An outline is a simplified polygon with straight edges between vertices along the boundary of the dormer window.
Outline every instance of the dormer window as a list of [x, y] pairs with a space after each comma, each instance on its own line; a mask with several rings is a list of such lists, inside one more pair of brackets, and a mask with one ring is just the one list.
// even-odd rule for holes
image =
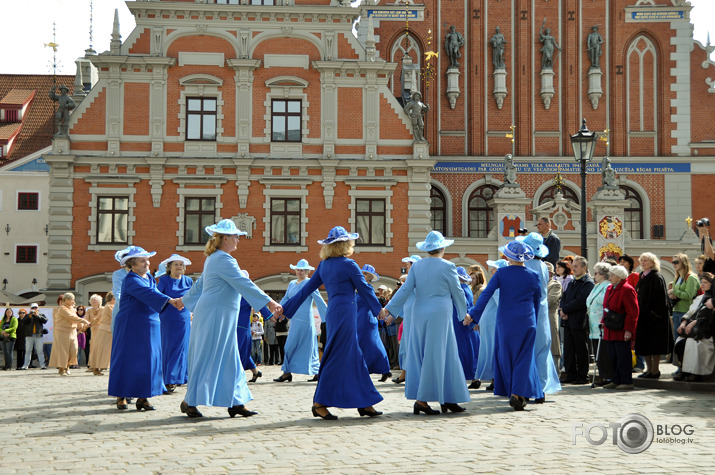
[[19, 122], [19, 113], [18, 109], [3, 109], [0, 113], [0, 122], [10, 123], [14, 123]]

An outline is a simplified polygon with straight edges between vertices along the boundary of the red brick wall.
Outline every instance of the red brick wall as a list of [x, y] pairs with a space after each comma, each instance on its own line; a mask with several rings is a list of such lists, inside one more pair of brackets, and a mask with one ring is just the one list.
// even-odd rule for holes
[[124, 82], [124, 129], [123, 133], [126, 135], [149, 135], [149, 103], [149, 83], [140, 83]]
[[70, 134], [105, 135], [106, 121], [106, 89], [102, 89], [87, 109], [70, 130]]

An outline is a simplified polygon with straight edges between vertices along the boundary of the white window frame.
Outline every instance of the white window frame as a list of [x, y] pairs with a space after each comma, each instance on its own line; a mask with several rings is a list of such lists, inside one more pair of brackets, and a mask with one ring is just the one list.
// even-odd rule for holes
[[223, 203], [221, 202], [222, 190], [219, 184], [212, 188], [186, 188], [181, 184], [177, 192], [178, 199], [176, 204], [178, 211], [177, 216], [178, 230], [176, 234], [178, 239], [178, 243], [177, 250], [185, 252], [192, 251], [201, 251], [206, 247], [202, 244], [185, 244], [184, 240], [185, 236], [185, 202], [186, 198], [215, 198], [214, 223], [220, 220]]
[[[135, 232], [132, 226], [136, 220], [134, 210], [136, 206], [135, 195], [137, 190], [133, 187], [121, 188], [114, 188], [100, 187], [95, 183], [89, 188], [90, 198], [89, 206], [90, 210], [90, 214], [88, 218], [90, 225], [89, 231], [90, 243], [87, 250], [101, 251], [109, 249], [113, 249], [117, 247], [117, 243], [97, 243], [97, 223], [98, 217], [97, 202], [99, 197], [116, 196], [122, 196], [126, 195], [129, 200], [128, 207], [127, 232], [127, 245], [133, 245], [133, 239]], [[121, 183], [126, 185], [126, 181]]]
[[[264, 142], [270, 144], [270, 155], [276, 157], [284, 157], [291, 158], [302, 155], [303, 151], [303, 144], [308, 143], [309, 130], [308, 125], [309, 118], [308, 111], [309, 103], [307, 94], [305, 91], [309, 84], [303, 79], [291, 76], [281, 76], [272, 78], [266, 81], [266, 85], [269, 89], [265, 99], [264, 105], [266, 113], [264, 116], [266, 126], [264, 129]], [[301, 142], [272, 142], [272, 103], [273, 99], [292, 100], [301, 100]]]
[[[179, 114], [178, 140], [184, 144], [186, 153], [213, 154], [217, 154], [217, 145], [224, 142], [223, 133], [224, 133], [223, 124], [224, 115], [222, 110], [224, 103], [222, 96], [221, 88], [224, 81], [217, 77], [205, 74], [194, 74], [183, 77], [179, 81], [181, 88], [178, 103], [180, 109]], [[187, 140], [186, 137], [187, 98], [216, 99], [217, 103], [216, 118], [216, 140]]]
[[[306, 243], [308, 219], [307, 213], [308, 207], [307, 199], [308, 195], [307, 185], [313, 182], [310, 180], [302, 181], [299, 179], [288, 182], [283, 182], [280, 184], [289, 186], [301, 185], [301, 189], [293, 189], [275, 188], [271, 187], [270, 180], [259, 180], [266, 185], [263, 192], [264, 196], [264, 230], [263, 234], [264, 240], [264, 244], [263, 251], [273, 252], [286, 252], [299, 253], [308, 251], [308, 247]], [[300, 199], [300, 241], [298, 245], [273, 245], [271, 239], [271, 198], [287, 198]]]
[[[348, 193], [351, 201], [349, 205], [350, 213], [349, 223], [353, 232], [356, 232], [356, 199], [385, 199], [385, 246], [355, 246], [355, 253], [366, 252], [379, 252], [383, 254], [393, 252], [392, 241], [393, 237], [392, 228], [393, 220], [391, 215], [393, 207], [391, 200], [393, 195], [392, 190], [387, 187], [383, 190], [368, 190], [358, 189], [361, 187], [386, 187], [385, 183], [381, 182], [374, 183], [360, 182], [359, 184], [351, 183], [346, 179], [346, 183], [351, 185], [351, 189]], [[391, 186], [397, 182], [388, 185]]]

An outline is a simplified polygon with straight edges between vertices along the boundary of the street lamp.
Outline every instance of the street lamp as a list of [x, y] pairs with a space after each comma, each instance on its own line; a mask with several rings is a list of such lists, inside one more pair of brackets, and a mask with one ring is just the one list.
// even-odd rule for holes
[[596, 132], [590, 132], [586, 126], [586, 120], [584, 117], [581, 128], [576, 134], [570, 136], [570, 138], [574, 152], [575, 160], [580, 164], [581, 186], [581, 254], [584, 258], [588, 258], [587, 243], [586, 200], [586, 164], [592, 159], [597, 138]]

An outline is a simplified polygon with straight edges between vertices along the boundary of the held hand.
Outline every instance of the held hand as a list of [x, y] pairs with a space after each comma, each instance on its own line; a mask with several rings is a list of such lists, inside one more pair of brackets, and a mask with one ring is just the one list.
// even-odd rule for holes
[[378, 315], [378, 320], [386, 320], [389, 314], [389, 312], [384, 308], [382, 308]]
[[389, 315], [386, 319], [385, 321], [388, 326], [392, 324], [394, 322], [395, 318], [391, 315]]
[[267, 305], [267, 306], [275, 316], [279, 316], [282, 315], [283, 311], [283, 307], [279, 304], [273, 300], [271, 300]]
[[173, 306], [179, 310], [183, 310], [184, 308], [183, 302], [182, 302], [181, 298], [175, 298], [169, 300], [169, 304]]
[[474, 330], [477, 331], [479, 331], [479, 325], [477, 324], [475, 324]]
[[469, 314], [467, 314], [464, 319], [463, 321], [463, 325], [467, 326], [473, 322], [473, 320]]
[[685, 332], [686, 334], [690, 334], [693, 328], [697, 322], [698, 321], [694, 320], [685, 327]]
[[624, 341], [630, 341], [632, 337], [632, 333], [628, 331], [625, 331], [624, 334]]

